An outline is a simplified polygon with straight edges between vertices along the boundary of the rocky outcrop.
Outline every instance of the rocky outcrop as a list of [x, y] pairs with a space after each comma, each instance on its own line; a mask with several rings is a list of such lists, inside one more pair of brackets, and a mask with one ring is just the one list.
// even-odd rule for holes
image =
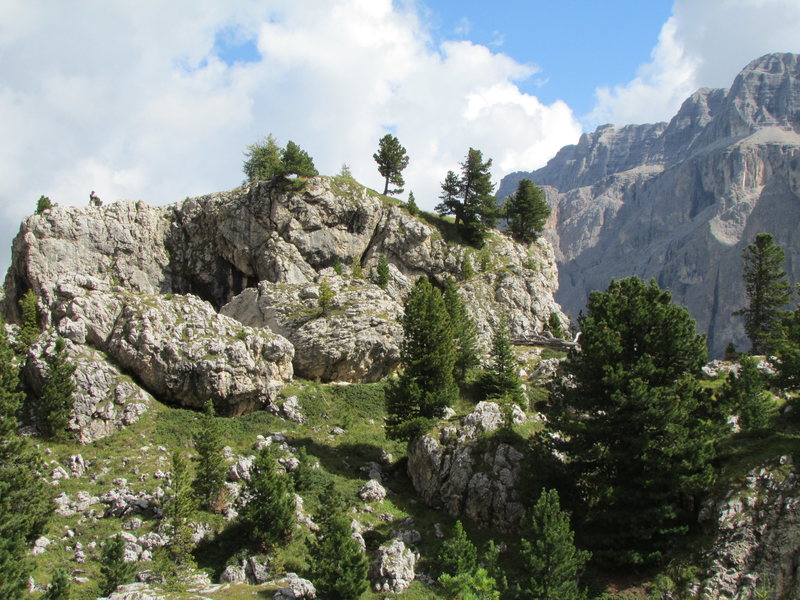
[[[433, 507], [445, 509], [452, 516], [468, 518], [480, 524], [497, 528], [503, 531], [511, 531], [519, 522], [524, 511], [518, 491], [518, 487], [524, 455], [508, 443], [495, 439], [480, 439], [482, 433], [491, 433], [502, 425], [504, 417], [499, 406], [492, 402], [481, 402], [471, 414], [464, 418], [460, 426], [448, 425], [413, 441], [408, 447], [408, 473], [417, 492], [423, 501]], [[524, 418], [519, 410], [515, 419]]]
[[800, 598], [800, 580], [797, 569], [800, 553], [800, 480], [791, 456], [786, 455], [750, 471], [741, 487], [730, 491], [725, 498], [707, 508], [702, 516], [713, 521], [715, 536], [706, 557], [707, 572], [694, 590], [694, 598]]
[[415, 577], [416, 555], [399, 539], [394, 539], [378, 548], [377, 555], [371, 565], [370, 574], [373, 590], [379, 592], [401, 593], [408, 589]]
[[292, 347], [285, 339], [266, 330], [247, 327], [234, 320], [216, 313], [211, 305], [193, 296], [159, 296], [118, 291], [114, 292], [90, 290], [80, 293], [60, 287], [58, 291], [59, 302], [53, 312], [57, 328], [78, 344], [86, 344], [107, 354], [114, 362], [135, 375], [138, 381], [152, 393], [164, 399], [186, 406], [201, 407], [206, 398], [211, 398], [221, 414], [237, 415], [271, 403], [282, 387], [292, 376]]
[[297, 284], [262, 282], [255, 288], [247, 289], [222, 308], [221, 313], [234, 318], [248, 326], [267, 328], [287, 338], [295, 348], [293, 366], [297, 376], [325, 381], [378, 381], [398, 365], [400, 358], [399, 344], [402, 338], [402, 329], [396, 317], [403, 313], [400, 304], [381, 288], [362, 279], [348, 279], [334, 275], [325, 278], [334, 295], [330, 306], [324, 313], [319, 306], [319, 284], [311, 283]]
[[[701, 90], [688, 98], [669, 124], [601, 127], [582, 137], [578, 145], [565, 147], [541, 170], [510, 175], [501, 184], [499, 196], [511, 194], [520, 178], [528, 177], [543, 187], [553, 208], [548, 235], [556, 250], [560, 280], [557, 299], [572, 316], [584, 307], [589, 291], [605, 288], [611, 279], [634, 275], [656, 279], [660, 286], [670, 289], [675, 301], [688, 307], [700, 330], [707, 333], [710, 350], [718, 357], [731, 340], [738, 347], [748, 347], [741, 320], [730, 315], [746, 303], [742, 280], [741, 251], [761, 231], [771, 232], [790, 257], [800, 254], [800, 240], [795, 227], [800, 215], [800, 55], [771, 54], [753, 61], [739, 74], [729, 90]], [[785, 265], [793, 282], [800, 281], [800, 262], [789, 259]]]

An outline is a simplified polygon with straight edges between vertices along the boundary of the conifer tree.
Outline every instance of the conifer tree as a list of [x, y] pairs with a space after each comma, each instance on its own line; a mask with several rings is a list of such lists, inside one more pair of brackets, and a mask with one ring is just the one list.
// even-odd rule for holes
[[443, 541], [437, 556], [436, 564], [440, 574], [447, 574], [454, 576], [473, 573], [478, 566], [477, 548], [471, 541], [463, 528], [460, 520], [455, 523], [451, 535]]
[[574, 513], [585, 517], [578, 528], [581, 539], [600, 561], [619, 564], [638, 564], [656, 561], [669, 543], [686, 532], [694, 517], [689, 508], [695, 498], [713, 483], [712, 458], [720, 424], [709, 419], [709, 395], [695, 378], [706, 359], [705, 338], [696, 333], [695, 324], [686, 310], [673, 304], [669, 293], [633, 277], [612, 282], [606, 291], [590, 293], [586, 314], [579, 317], [581, 351], [573, 350], [562, 367], [565, 377], [552, 389], [550, 423], [559, 436], [551, 443], [566, 456], [565, 477], [577, 487], [571, 498], [581, 500]]
[[764, 429], [769, 424], [769, 416], [772, 403], [768, 395], [765, 391], [763, 377], [758, 369], [756, 359], [744, 354], [738, 358], [739, 368], [738, 373], [730, 372], [720, 392], [720, 401], [730, 414], [738, 415], [740, 419], [740, 425], [743, 431]]
[[419, 208], [416, 203], [415, 198], [413, 192], [409, 192], [409, 195], [407, 203], [407, 209], [411, 215], [417, 215], [419, 212]]
[[470, 573], [464, 573], [454, 576], [447, 574], [441, 575], [438, 580], [443, 589], [445, 598], [449, 600], [500, 600], [500, 593], [496, 588], [496, 583], [494, 578], [490, 576], [487, 570], [483, 568], [479, 568]]
[[349, 519], [344, 512], [336, 511], [332, 513], [330, 511], [318, 516], [317, 521], [319, 528], [311, 548], [312, 566], [312, 579], [319, 597], [334, 600], [357, 600], [368, 587], [367, 575], [369, 567], [367, 559], [359, 544], [353, 537]]
[[386, 289], [390, 280], [390, 274], [389, 265], [385, 254], [381, 253], [379, 257], [376, 273], [375, 283], [383, 289]]
[[132, 581], [137, 571], [137, 565], [133, 562], [124, 562], [126, 542], [120, 534], [107, 539], [102, 547], [100, 565], [100, 592], [102, 596], [107, 596], [114, 592], [118, 586]]
[[528, 179], [522, 179], [519, 183], [515, 194], [507, 199], [505, 207], [510, 233], [515, 240], [524, 243], [529, 243], [535, 241], [544, 228], [545, 222], [550, 214], [550, 210], [545, 200], [543, 191]]
[[34, 292], [29, 289], [19, 301], [21, 312], [21, 326], [17, 338], [18, 350], [22, 353], [26, 353], [39, 336], [41, 330], [40, 325], [41, 317], [37, 302], [37, 298]]
[[400, 377], [392, 383], [387, 392], [387, 435], [394, 439], [412, 439], [422, 432], [430, 420], [441, 416], [443, 410], [457, 398], [458, 390], [453, 377], [453, 373], [456, 357], [450, 320], [439, 290], [433, 287], [425, 276], [421, 276], [417, 281], [406, 303], [402, 321], [404, 337], [401, 347], [401, 362], [405, 368]]
[[281, 154], [282, 167], [279, 174], [284, 176], [292, 174], [304, 177], [313, 177], [319, 174], [315, 167], [312, 158], [293, 141], [289, 141]]
[[445, 281], [443, 296], [444, 304], [449, 316], [453, 332], [453, 338], [456, 350], [456, 358], [454, 376], [462, 381], [465, 379], [467, 371], [479, 364], [479, 360], [477, 344], [477, 329], [474, 321], [467, 310], [465, 304], [457, 290], [457, 285], [453, 277], [448, 277]]
[[54, 351], [47, 359], [48, 368], [47, 379], [43, 385], [37, 408], [37, 416], [41, 432], [47, 437], [62, 437], [66, 436], [70, 415], [73, 408], [73, 398], [75, 391], [75, 384], [72, 377], [77, 367], [66, 356], [66, 344], [63, 338], [58, 337], [56, 341]]
[[192, 487], [193, 478], [187, 461], [179, 451], [175, 450], [172, 455], [170, 483], [164, 508], [164, 517], [169, 528], [170, 540], [167, 545], [159, 549], [156, 556], [156, 571], [162, 575], [170, 586], [180, 584], [188, 571], [196, 566], [192, 553], [193, 548], [191, 522], [197, 507], [196, 501]]
[[194, 447], [198, 455], [195, 460], [196, 465], [195, 470], [194, 488], [202, 508], [211, 511], [219, 509], [222, 503], [224, 494], [224, 487], [227, 471], [223, 453], [224, 444], [222, 430], [216, 418], [213, 401], [209, 398], [204, 405], [204, 413], [199, 431], [194, 435], [193, 440]]
[[512, 346], [508, 328], [508, 320], [507, 315], [502, 315], [498, 324], [494, 331], [492, 341], [490, 370], [485, 373], [482, 379], [482, 387], [487, 398], [506, 398], [518, 404], [525, 404], [521, 386], [522, 382], [518, 373], [518, 362]]
[[247, 181], [270, 180], [276, 176], [283, 173], [283, 165], [281, 157], [281, 150], [274, 137], [270, 134], [262, 141], [249, 146], [245, 154], [246, 158], [243, 168]]
[[251, 470], [251, 478], [245, 487], [243, 498], [247, 502], [240, 511], [240, 518], [250, 532], [251, 538], [264, 550], [268, 550], [280, 543], [288, 542], [291, 538], [295, 522], [295, 514], [294, 503], [291, 491], [291, 481], [287, 475], [278, 472], [274, 452], [270, 447], [265, 447], [258, 455]]
[[526, 578], [522, 586], [522, 597], [534, 600], [584, 600], [587, 592], [579, 587], [578, 580], [589, 553], [576, 549], [573, 542], [574, 535], [569, 522], [569, 517], [561, 511], [558, 494], [555, 490], [544, 490], [535, 505], [527, 512], [522, 524], [521, 558]]
[[335, 296], [331, 287], [327, 280], [323, 279], [319, 287], [318, 305], [321, 310], [321, 315], [327, 315]]
[[[409, 160], [406, 150], [399, 142], [396, 137], [390, 134], [387, 134], [379, 140], [379, 151], [372, 156], [377, 163], [379, 172], [385, 179], [384, 195], [391, 194], [399, 194], [403, 192], [404, 180], [402, 176], [402, 171], [407, 167]], [[390, 184], [397, 186], [397, 188], [390, 190]]]
[[759, 233], [752, 244], [748, 245], [743, 252], [744, 281], [749, 305], [734, 313], [744, 317], [745, 330], [751, 342], [753, 354], [769, 353], [774, 349], [779, 337], [781, 321], [787, 316], [787, 311], [782, 309], [790, 302], [791, 294], [786, 272], [782, 266], [786, 257], [783, 249], [774, 242], [772, 235], [765, 233]]
[[566, 336], [560, 319], [557, 313], [553, 311], [550, 314], [548, 321], [548, 326], [549, 330], [553, 337], [562, 339]]
[[46, 210], [51, 209], [53, 205], [49, 197], [41, 195], [37, 202], [35, 213], [36, 215], [42, 214]]
[[40, 476], [44, 469], [40, 458], [29, 441], [17, 435], [17, 420], [16, 415], [22, 404], [22, 394], [18, 391], [19, 381], [18, 368], [14, 361], [14, 355], [7, 337], [4, 323], [0, 319], [0, 597], [14, 600], [27, 596], [27, 579], [34, 567], [28, 556], [28, 545], [41, 534], [52, 511], [52, 495], [49, 487]]
[[70, 600], [71, 596], [70, 591], [70, 582], [67, 570], [63, 568], [58, 568], [53, 573], [48, 589], [41, 598], [43, 600]]
[[352, 261], [351, 266], [351, 277], [354, 279], [359, 279], [363, 278], [363, 271], [361, 263], [359, 257], [355, 256]]
[[345, 163], [343, 163], [339, 172], [338, 177], [344, 178], [353, 179], [353, 175], [349, 166]]

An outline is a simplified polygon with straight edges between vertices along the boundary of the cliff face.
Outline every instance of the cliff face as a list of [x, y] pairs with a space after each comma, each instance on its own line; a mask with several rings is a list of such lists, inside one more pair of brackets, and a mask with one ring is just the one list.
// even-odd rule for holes
[[[502, 312], [508, 314], [511, 333], [518, 338], [542, 333], [552, 312], [564, 317], [554, 297], [558, 277], [552, 247], [544, 239], [526, 248], [497, 233], [490, 237], [487, 248], [480, 253], [447, 239], [447, 224], [413, 216], [395, 202], [371, 192], [351, 180], [320, 177], [307, 181], [302, 191], [290, 191], [278, 183], [263, 182], [162, 207], [124, 201], [101, 207], [56, 207], [26, 218], [13, 244], [12, 261], [5, 283], [7, 318], [18, 321], [18, 301], [28, 288], [37, 294], [45, 325], [52, 326], [75, 344], [91, 346], [137, 378], [137, 382], [154, 395], [184, 404], [195, 404], [210, 395], [230, 415], [270, 403], [292, 374], [320, 380], [374, 381], [385, 377], [398, 363], [402, 331], [396, 320], [417, 276], [424, 275], [441, 284], [450, 275], [461, 281], [460, 291], [478, 326], [479, 336], [486, 346]], [[384, 290], [369, 280], [382, 254], [390, 264], [390, 282]], [[323, 314], [318, 305], [319, 285], [324, 278], [335, 293], [330, 309]], [[464, 282], [461, 275], [466, 260], [476, 273]], [[361, 266], [365, 278], [355, 278], [352, 264]]]
[[729, 90], [700, 90], [686, 100], [676, 116], [667, 124], [618, 127], [604, 126], [582, 138], [577, 145], [565, 147], [545, 167], [535, 172], [510, 174], [500, 185], [500, 198], [512, 193], [519, 179], [527, 177], [544, 187], [553, 208], [550, 239], [556, 249], [560, 280], [557, 300], [575, 317], [593, 289], [605, 289], [610, 280], [634, 274], [656, 279], [661, 286], [670, 288], [676, 301], [688, 307], [700, 330], [708, 333], [710, 350], [718, 355], [731, 340], [740, 348], [749, 347], [740, 319], [730, 316], [746, 302], [742, 281], [741, 252], [760, 231], [770, 232], [787, 253], [786, 268], [793, 283], [800, 280], [800, 239], [796, 225], [800, 216], [800, 55], [772, 54], [753, 61], [738, 76]]

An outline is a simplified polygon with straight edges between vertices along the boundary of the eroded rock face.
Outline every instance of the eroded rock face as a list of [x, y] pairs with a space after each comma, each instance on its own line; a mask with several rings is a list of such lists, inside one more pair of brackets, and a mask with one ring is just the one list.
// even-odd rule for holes
[[708, 572], [695, 590], [696, 598], [757, 598], [757, 591], [768, 590], [773, 598], [800, 598], [800, 581], [796, 566], [800, 556], [800, 480], [791, 456], [782, 456], [748, 473], [743, 488], [733, 490], [703, 516], [714, 518], [715, 538], [707, 555]]
[[292, 348], [287, 340], [266, 330], [247, 327], [234, 320], [216, 313], [211, 305], [193, 296], [159, 296], [124, 292], [88, 291], [83, 295], [63, 298], [54, 313], [58, 329], [79, 329], [86, 332], [84, 342], [108, 354], [114, 362], [133, 373], [148, 390], [165, 399], [185, 406], [200, 407], [206, 398], [212, 398], [221, 414], [237, 415], [271, 403], [283, 386], [292, 376]]
[[379, 547], [376, 557], [371, 565], [370, 577], [372, 581], [373, 590], [377, 592], [384, 592], [401, 593], [408, 589], [415, 577], [415, 570], [416, 558], [413, 552], [407, 548], [404, 542], [399, 539], [394, 539]]
[[468, 518], [485, 526], [496, 527], [504, 531], [511, 531], [519, 522], [524, 511], [517, 489], [524, 455], [509, 444], [495, 440], [478, 443], [480, 433], [495, 431], [502, 423], [502, 413], [497, 403], [483, 402], [471, 415], [466, 416], [460, 427], [449, 425], [434, 433], [425, 435], [412, 442], [408, 450], [408, 473], [418, 494], [430, 506], [444, 509], [453, 516]]
[[[795, 54], [769, 54], [745, 66], [729, 90], [700, 90], [687, 99], [670, 123], [618, 127], [605, 125], [582, 137], [578, 145], [565, 147], [541, 170], [510, 175], [500, 184], [499, 198], [513, 192], [520, 178], [527, 177], [544, 187], [553, 211], [547, 232], [556, 249], [560, 279], [557, 299], [573, 317], [584, 307], [590, 290], [605, 289], [611, 280], [633, 275], [656, 280], [662, 288], [669, 288], [676, 302], [688, 308], [700, 331], [707, 332], [711, 354], [720, 357], [729, 341], [740, 347], [749, 347], [741, 321], [730, 314], [743, 306], [742, 251], [759, 232], [770, 232], [790, 257], [800, 253], [796, 224], [800, 218], [800, 56]], [[800, 263], [788, 260], [786, 265], [791, 282], [800, 281]]]
[[390, 295], [379, 287], [362, 279], [349, 279], [334, 276], [325, 278], [335, 295], [331, 305], [324, 314], [318, 304], [319, 284], [293, 284], [261, 282], [258, 287], [247, 289], [222, 308], [221, 313], [232, 317], [249, 326], [267, 328], [286, 337], [295, 347], [293, 366], [296, 374], [307, 379], [319, 379], [323, 381], [359, 381], [370, 382], [379, 380], [398, 366], [400, 359], [399, 345], [402, 338], [402, 329], [397, 320], [403, 309]]

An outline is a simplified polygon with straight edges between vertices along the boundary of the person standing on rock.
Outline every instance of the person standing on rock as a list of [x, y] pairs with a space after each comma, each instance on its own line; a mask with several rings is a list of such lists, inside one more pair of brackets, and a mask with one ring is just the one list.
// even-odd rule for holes
[[92, 206], [102, 206], [102, 202], [100, 198], [96, 195], [94, 190], [93, 189], [90, 193], [90, 198], [89, 205]]

